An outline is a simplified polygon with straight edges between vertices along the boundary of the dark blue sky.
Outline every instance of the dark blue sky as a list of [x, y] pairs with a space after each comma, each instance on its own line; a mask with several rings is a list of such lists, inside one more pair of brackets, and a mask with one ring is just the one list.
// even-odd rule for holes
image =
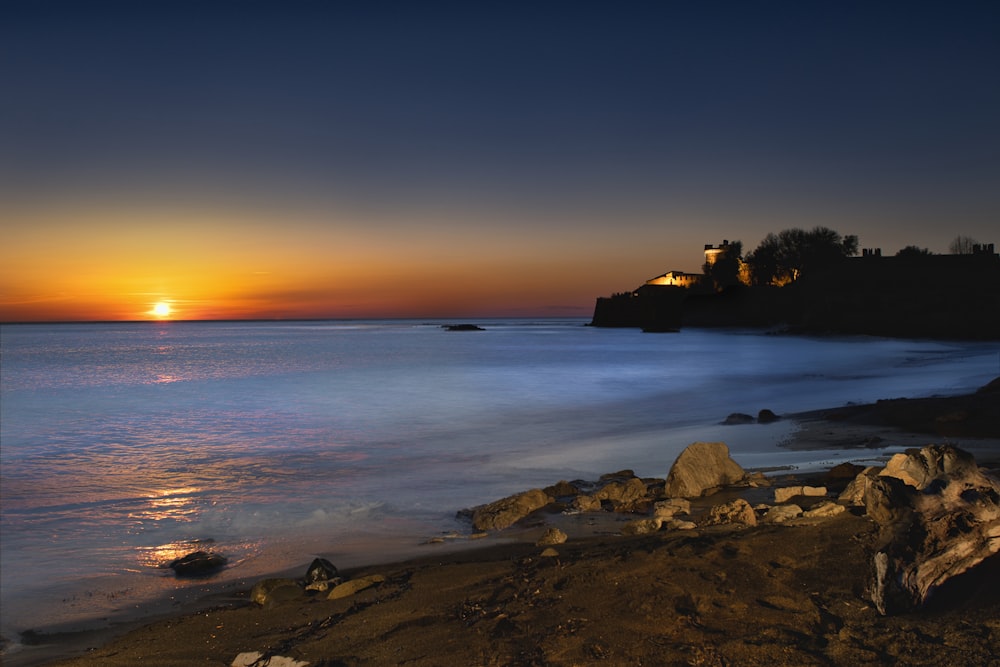
[[309, 211], [309, 225], [342, 224], [346, 234], [395, 233], [421, 225], [462, 231], [451, 254], [487, 253], [497, 236], [511, 234], [589, 266], [606, 254], [605, 291], [622, 289], [666, 269], [699, 269], [701, 243], [738, 238], [751, 250], [768, 231], [824, 224], [891, 252], [911, 242], [942, 253], [957, 233], [993, 242], [1000, 215], [1000, 3], [734, 2], [675, 3], [583, 2], [526, 3], [148, 2], [39, 2], [5, 2], [0, 15], [0, 129], [0, 193], [12, 223], [37, 225], [41, 214], [128, 209], [136, 226], [146, 224], [136, 210], [270, 210], [283, 225]]

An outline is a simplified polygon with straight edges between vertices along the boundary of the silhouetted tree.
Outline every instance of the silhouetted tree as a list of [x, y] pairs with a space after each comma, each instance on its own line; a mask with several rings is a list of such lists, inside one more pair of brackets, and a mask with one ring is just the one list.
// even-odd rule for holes
[[978, 244], [978, 242], [970, 237], [959, 235], [949, 244], [949, 252], [952, 254], [972, 254], [974, 246]]
[[897, 257], [915, 257], [932, 255], [931, 251], [926, 248], [921, 248], [915, 245], [909, 245], [899, 250], [896, 254]]
[[856, 255], [858, 250], [858, 238], [854, 235], [842, 236], [835, 231], [824, 227], [816, 227], [809, 232], [796, 228], [783, 230], [778, 234], [769, 233], [757, 248], [745, 258], [750, 270], [752, 285], [784, 285], [794, 281], [804, 273], [817, 268], [830, 265], [847, 257]]
[[712, 280], [716, 290], [721, 290], [727, 287], [740, 284], [740, 274], [742, 259], [742, 241], [735, 241], [725, 245], [712, 264], [706, 263], [703, 267], [704, 273]]

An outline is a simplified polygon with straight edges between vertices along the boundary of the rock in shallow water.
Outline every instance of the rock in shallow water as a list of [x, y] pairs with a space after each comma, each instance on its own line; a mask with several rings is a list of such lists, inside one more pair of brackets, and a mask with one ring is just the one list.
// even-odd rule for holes
[[212, 552], [196, 551], [170, 562], [167, 567], [174, 570], [176, 577], [190, 577], [203, 576], [214, 573], [226, 565], [228, 561], [224, 556]]
[[540, 489], [533, 489], [488, 504], [477, 508], [473, 512], [472, 519], [473, 527], [477, 530], [498, 530], [509, 527], [526, 516], [552, 502], [554, 499], [546, 494]]

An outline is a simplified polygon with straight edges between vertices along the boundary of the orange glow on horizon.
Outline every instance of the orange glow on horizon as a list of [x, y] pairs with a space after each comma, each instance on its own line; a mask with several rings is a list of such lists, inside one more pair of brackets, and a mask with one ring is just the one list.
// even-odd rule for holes
[[[334, 212], [318, 217], [225, 211], [107, 210], [81, 207], [4, 215], [15, 221], [0, 248], [0, 322], [270, 319], [341, 319], [551, 316], [589, 317], [596, 297], [632, 287], [655, 271], [633, 271], [637, 261], [629, 241], [620, 249], [538, 225], [538, 230], [513, 233], [489, 220], [340, 219]], [[659, 251], [653, 251], [649, 266], [660, 268]]]

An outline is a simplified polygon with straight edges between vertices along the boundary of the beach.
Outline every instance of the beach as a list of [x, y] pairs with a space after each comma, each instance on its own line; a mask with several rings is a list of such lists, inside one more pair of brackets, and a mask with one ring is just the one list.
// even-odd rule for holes
[[[359, 567], [339, 573], [348, 580], [374, 576], [379, 583], [343, 599], [329, 600], [322, 594], [253, 604], [247, 590], [202, 600], [199, 607], [132, 628], [125, 625], [96, 633], [27, 637], [33, 643], [3, 657], [6, 665], [46, 664], [77, 667], [129, 665], [231, 665], [241, 653], [285, 656], [312, 665], [575, 665], [602, 664], [723, 665], [896, 664], [919, 665], [995, 664], [1000, 650], [1000, 564], [996, 555], [942, 587], [920, 611], [881, 617], [866, 596], [875, 526], [864, 514], [852, 510], [829, 519], [803, 520], [745, 529], [722, 526], [623, 537], [619, 530], [633, 516], [623, 513], [571, 514], [543, 511], [479, 541], [455, 539], [427, 545], [426, 555], [405, 562]], [[866, 449], [876, 456], [881, 446], [953, 442], [974, 453], [981, 468], [1000, 468], [1000, 431], [994, 419], [999, 394], [995, 391], [968, 396], [851, 406], [796, 415], [798, 430], [782, 447]], [[837, 483], [824, 472], [785, 470], [768, 475], [776, 485]], [[547, 553], [535, 543], [548, 527], [559, 526], [570, 538]], [[763, 489], [726, 490], [695, 502], [701, 506]], [[275, 575], [303, 578], [308, 562], [299, 569]]]

